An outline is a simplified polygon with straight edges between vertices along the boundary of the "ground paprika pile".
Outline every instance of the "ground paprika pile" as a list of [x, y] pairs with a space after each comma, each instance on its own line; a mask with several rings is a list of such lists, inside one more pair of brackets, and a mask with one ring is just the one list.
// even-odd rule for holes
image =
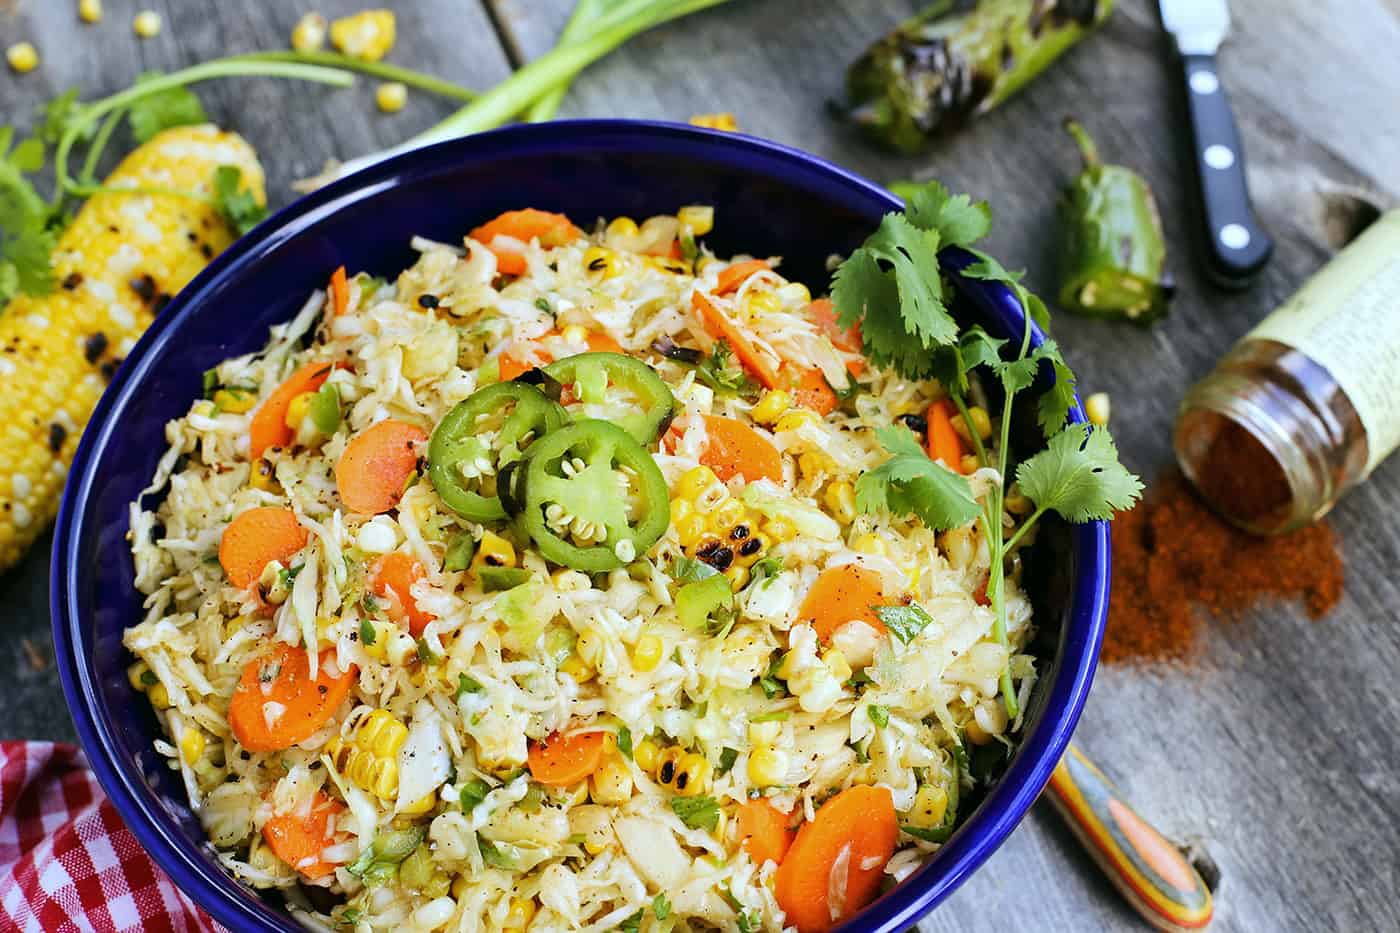
[[1206, 623], [1237, 621], [1246, 609], [1265, 600], [1301, 599], [1312, 618], [1321, 617], [1335, 605], [1342, 593], [1343, 567], [1334, 532], [1324, 521], [1279, 537], [1259, 537], [1243, 532], [1218, 517], [1201, 501], [1183, 476], [1173, 470], [1156, 481], [1139, 505], [1113, 522], [1113, 585], [1109, 619], [1101, 659], [1110, 665], [1193, 661], [1199, 650], [1199, 632]]

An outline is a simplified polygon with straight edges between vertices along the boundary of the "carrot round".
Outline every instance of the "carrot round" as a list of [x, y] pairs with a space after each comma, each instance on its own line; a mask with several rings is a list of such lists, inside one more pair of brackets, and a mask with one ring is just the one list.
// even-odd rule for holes
[[[255, 752], [282, 750], [304, 741], [323, 728], [348, 693], [357, 675], [354, 666], [342, 673], [332, 673], [335, 649], [326, 649], [320, 653], [316, 679], [311, 679], [306, 651], [281, 643], [273, 654], [254, 659], [246, 665], [230, 703], [228, 716], [232, 734], [245, 749]], [[280, 703], [281, 709], [269, 725], [265, 703]]]
[[577, 784], [589, 776], [602, 765], [607, 749], [607, 733], [599, 731], [579, 733], [562, 737], [556, 734], [542, 742], [531, 742], [528, 751], [528, 765], [533, 779], [548, 786], [565, 786]]
[[293, 399], [301, 394], [318, 390], [332, 371], [333, 364], [326, 362], [315, 362], [304, 365], [273, 391], [271, 395], [256, 409], [250, 424], [250, 457], [256, 461], [269, 447], [284, 447], [290, 445], [294, 436], [293, 429], [286, 424], [287, 411]]
[[820, 574], [805, 598], [799, 610], [799, 621], [811, 624], [820, 639], [829, 639], [834, 632], [848, 622], [855, 620], [864, 622], [881, 633], [887, 630], [870, 607], [887, 603], [883, 585], [883, 577], [879, 572], [856, 563], [850, 563], [826, 569]]
[[736, 817], [737, 834], [742, 848], [746, 850], [755, 864], [761, 867], [766, 861], [781, 863], [796, 834], [789, 827], [790, 816], [779, 810], [765, 797], [747, 800], [738, 810]]
[[[851, 353], [863, 353], [863, 341], [858, 323], [849, 328], [841, 328], [833, 304], [828, 298], [813, 300], [804, 311], [805, 316], [814, 323], [836, 348]], [[858, 376], [863, 371], [865, 364], [863, 359], [847, 361], [847, 368], [851, 375]]]
[[839, 404], [839, 399], [818, 368], [802, 368], [787, 362], [779, 372], [787, 382], [794, 401], [798, 406], [810, 409], [824, 416], [835, 410]]
[[777, 370], [771, 362], [762, 354], [736, 325], [701, 292], [694, 291], [691, 304], [701, 318], [706, 331], [716, 339], [725, 339], [743, 366], [755, 375], [763, 386], [770, 389], [777, 388], [779, 383]]
[[523, 210], [508, 211], [471, 231], [470, 237], [484, 245], [496, 255], [498, 272], [505, 275], [522, 275], [526, 270], [527, 264], [524, 255], [507, 244], [496, 245], [494, 241], [497, 236], [505, 236], [527, 244], [536, 238], [543, 247], [557, 247], [584, 235], [565, 215], [528, 208]]
[[425, 575], [425, 568], [416, 558], [402, 551], [395, 551], [381, 558], [374, 570], [375, 593], [389, 600], [389, 615], [401, 624], [405, 624], [415, 638], [421, 636], [425, 626], [436, 618], [434, 614], [420, 609], [411, 593], [412, 584]]
[[933, 403], [927, 413], [927, 446], [929, 458], [940, 461], [949, 469], [956, 473], [962, 473], [962, 461], [965, 451], [961, 440], [953, 426], [951, 418], [957, 412], [951, 400], [943, 399]]
[[230, 582], [238, 588], [247, 587], [259, 578], [267, 564], [275, 560], [285, 562], [306, 545], [309, 535], [292, 510], [279, 507], [259, 507], [242, 512], [226, 527], [220, 542], [219, 560]]
[[719, 273], [715, 294], [724, 295], [738, 290], [741, 285], [750, 277], [759, 272], [771, 269], [769, 263], [763, 260], [754, 259], [731, 264]]
[[[814, 821], [802, 825], [776, 874], [776, 899], [786, 915], [786, 922], [796, 926], [800, 933], [821, 933], [851, 918], [877, 897], [885, 866], [894, 851], [898, 830], [891, 794], [887, 788], [857, 785], [833, 797], [816, 812]], [[842, 903], [832, 905], [832, 891], [842, 888], [841, 879], [832, 877], [840, 858], [847, 864]]]
[[349, 287], [345, 268], [342, 264], [333, 272], [330, 281], [330, 287], [333, 315], [338, 316], [343, 315], [348, 308], [349, 298]]
[[342, 501], [352, 511], [364, 514], [379, 514], [394, 508], [403, 494], [407, 481], [417, 468], [420, 446], [429, 439], [427, 433], [417, 426], [393, 420], [386, 420], [377, 423], [354, 437], [347, 445], [336, 466], [336, 480]]
[[263, 837], [276, 856], [294, 868], [305, 878], [313, 880], [323, 877], [334, 871], [335, 865], [324, 861], [320, 857], [323, 850], [337, 841], [338, 834], [334, 831], [335, 818], [346, 809], [345, 805], [328, 797], [324, 792], [317, 791], [308, 813], [302, 816], [287, 814], [273, 816], [263, 826]]
[[782, 458], [776, 447], [749, 425], [735, 419], [721, 416], [705, 416], [707, 445], [700, 459], [703, 464], [710, 467], [721, 480], [727, 482], [735, 476], [742, 476], [747, 483], [766, 478], [780, 484], [783, 482]]

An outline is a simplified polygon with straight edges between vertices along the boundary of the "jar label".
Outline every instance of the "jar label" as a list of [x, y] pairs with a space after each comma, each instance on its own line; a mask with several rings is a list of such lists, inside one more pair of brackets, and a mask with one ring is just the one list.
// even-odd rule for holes
[[1313, 277], [1294, 295], [1247, 336], [1274, 340], [1294, 348], [1324, 367], [1342, 388], [1358, 414], [1368, 438], [1367, 474], [1400, 445], [1400, 211], [1393, 211], [1378, 220]]

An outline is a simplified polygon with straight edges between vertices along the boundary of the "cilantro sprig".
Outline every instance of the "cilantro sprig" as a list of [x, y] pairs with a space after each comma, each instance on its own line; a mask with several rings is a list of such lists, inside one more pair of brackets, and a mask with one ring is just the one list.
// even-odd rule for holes
[[[937, 378], [966, 423], [971, 422], [968, 400], [974, 371], [982, 371], [1002, 385], [1000, 431], [989, 448], [973, 431], [971, 438], [978, 462], [1002, 479], [978, 501], [966, 478], [929, 458], [911, 431], [901, 426], [880, 429], [876, 435], [891, 457], [856, 483], [856, 503], [860, 511], [915, 516], [937, 531], [977, 522], [990, 550], [990, 573], [986, 591], [994, 615], [994, 638], [1008, 646], [1005, 598], [1005, 559], [1043, 515], [1051, 511], [1074, 523], [1108, 519], [1133, 504], [1141, 493], [1141, 481], [1122, 466], [1108, 429], [1066, 423], [1075, 399], [1075, 378], [1052, 339], [1033, 343], [1032, 321], [1048, 327], [1049, 314], [1043, 302], [1022, 284], [1021, 277], [973, 246], [990, 231], [990, 207], [935, 183], [898, 185], [906, 210], [885, 216], [877, 230], [836, 269], [831, 294], [842, 327], [860, 324], [866, 357], [910, 380]], [[994, 338], [979, 327], [960, 328], [945, 300], [948, 288], [937, 251], [948, 246], [962, 247], [977, 257], [960, 275], [1003, 285], [1014, 294], [1024, 312], [1025, 326], [1018, 342]], [[1037, 390], [1036, 412], [1047, 446], [1015, 466], [1010, 460], [1010, 418], [1017, 395]], [[927, 615], [916, 606], [874, 607], [889, 629], [907, 644], [924, 628]], [[1036, 507], [1007, 540], [1002, 523], [1006, 480], [1013, 468], [1018, 486]], [[1014, 719], [1020, 712], [1008, 666], [999, 680], [1008, 715]]]

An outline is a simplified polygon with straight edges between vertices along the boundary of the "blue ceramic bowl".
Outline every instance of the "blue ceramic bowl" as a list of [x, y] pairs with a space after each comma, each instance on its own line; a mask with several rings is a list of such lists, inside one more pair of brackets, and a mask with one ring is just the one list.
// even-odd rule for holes
[[[763, 140], [675, 125], [622, 121], [582, 121], [513, 127], [403, 155], [333, 184], [283, 210], [220, 256], [173, 301], [135, 347], [99, 404], [72, 464], [54, 543], [51, 603], [57, 662], [76, 727], [97, 776], [135, 836], [180, 887], [230, 929], [299, 930], [286, 914], [234, 881], [216, 863], [177, 777], [150, 748], [157, 726], [146, 704], [127, 684], [122, 631], [142, 617], [126, 538], [129, 504], [147, 483], [165, 446], [162, 425], [183, 413], [201, 388], [201, 372], [219, 361], [263, 345], [269, 325], [288, 319], [336, 265], [394, 275], [414, 260], [408, 244], [414, 233], [449, 242], [500, 211], [528, 206], [563, 211], [579, 220], [618, 215], [645, 217], [692, 203], [715, 204], [719, 223], [709, 240], [721, 255], [734, 251], [784, 256], [784, 272], [822, 292], [828, 283], [826, 257], [853, 249], [898, 202], [884, 189], [816, 158]], [[945, 898], [989, 856], [1026, 814], [1064, 751], [1089, 689], [1105, 621], [1109, 572], [1107, 527], [1047, 528], [1038, 541], [1028, 577], [1037, 608], [1043, 675], [1030, 707], [1021, 748], [969, 819], [929, 863], [849, 924], [849, 929], [901, 931]], [[994, 334], [1020, 337], [1024, 322], [1018, 305], [1004, 287], [960, 279], [962, 313], [979, 320]], [[959, 269], [971, 258], [951, 251], [943, 259]]]

